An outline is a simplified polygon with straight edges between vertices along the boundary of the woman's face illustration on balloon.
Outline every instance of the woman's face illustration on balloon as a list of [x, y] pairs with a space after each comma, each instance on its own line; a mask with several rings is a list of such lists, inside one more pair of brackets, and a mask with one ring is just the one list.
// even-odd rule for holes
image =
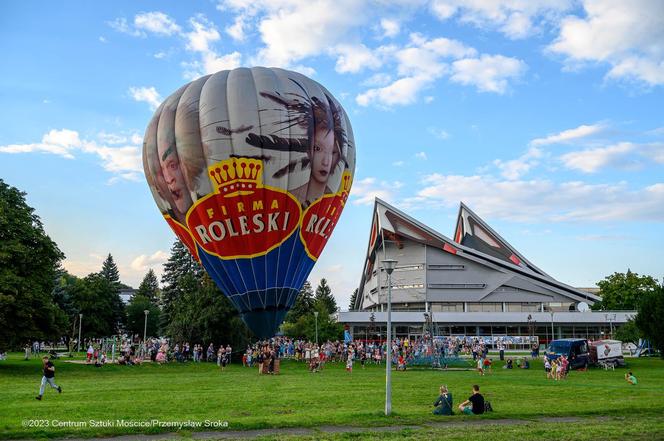
[[160, 145], [158, 153], [163, 176], [175, 206], [174, 209], [184, 215], [191, 206], [193, 202], [190, 195], [180, 166], [180, 162], [174, 147], [172, 146], [164, 146]]
[[311, 178], [322, 184], [327, 183], [329, 176], [339, 160], [339, 153], [335, 145], [334, 131], [323, 127], [315, 129], [314, 142], [310, 153], [311, 165]]

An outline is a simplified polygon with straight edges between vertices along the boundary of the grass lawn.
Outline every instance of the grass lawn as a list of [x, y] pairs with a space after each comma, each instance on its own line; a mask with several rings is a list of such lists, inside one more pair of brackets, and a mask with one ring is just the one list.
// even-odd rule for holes
[[[454, 423], [454, 428], [445, 430], [435, 426], [400, 431], [357, 434], [319, 434], [305, 439], [357, 439], [361, 438], [462, 439], [566, 439], [664, 439], [664, 362], [659, 359], [628, 359], [628, 364], [639, 380], [638, 386], [631, 386], [622, 379], [627, 370], [572, 372], [566, 381], [556, 382], [546, 379], [540, 362], [535, 362], [530, 370], [503, 370], [497, 361], [493, 374], [480, 377], [476, 372], [416, 370], [393, 372], [393, 416], [384, 417], [384, 366], [369, 366], [363, 370], [357, 363], [352, 374], [346, 373], [342, 364], [328, 364], [322, 373], [310, 374], [303, 364], [285, 361], [280, 376], [258, 376], [257, 370], [231, 364], [223, 373], [212, 363], [96, 367], [55, 360], [56, 382], [64, 388], [61, 395], [48, 388], [42, 402], [35, 400], [41, 377], [40, 360], [22, 361], [22, 354], [14, 353], [0, 363], [0, 438], [87, 437], [140, 433], [173, 432], [173, 428], [145, 427], [117, 427], [117, 419], [134, 422], [156, 419], [163, 421], [227, 421], [229, 430], [287, 427], [316, 427], [324, 425], [357, 426], [421, 425], [443, 421]], [[495, 412], [479, 418], [488, 423], [492, 419], [520, 419], [533, 421], [512, 425], [462, 425], [479, 417], [436, 417], [430, 413], [440, 384], [447, 384], [453, 394], [455, 405], [469, 397], [472, 384], [480, 384], [482, 393], [491, 401]], [[583, 416], [583, 422], [564, 423], [542, 421], [540, 417]], [[23, 427], [25, 420], [44, 420], [49, 427]], [[85, 427], [53, 427], [60, 422], [86, 422]], [[91, 427], [91, 421], [112, 421], [114, 427]], [[214, 429], [203, 427], [183, 430], [184, 435], [193, 431]]]

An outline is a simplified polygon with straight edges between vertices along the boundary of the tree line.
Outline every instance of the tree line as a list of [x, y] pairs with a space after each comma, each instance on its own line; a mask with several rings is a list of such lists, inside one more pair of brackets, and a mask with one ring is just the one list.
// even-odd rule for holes
[[[177, 341], [227, 343], [235, 347], [242, 347], [253, 338], [235, 309], [181, 242], [176, 239], [164, 268], [160, 284], [153, 270], [149, 270], [129, 303], [125, 306], [119, 295], [120, 290], [129, 287], [121, 283], [118, 267], [109, 253], [99, 271], [83, 277], [74, 276], [62, 268], [63, 253], [45, 232], [40, 219], [24, 199], [26, 194], [0, 180], [0, 350], [17, 349], [32, 340], [57, 341], [63, 338], [68, 342], [77, 338], [80, 325], [82, 338], [111, 336], [124, 332], [142, 336], [145, 325], [149, 336], [168, 336]], [[598, 282], [601, 300], [593, 305], [593, 310], [637, 310], [636, 317], [616, 331], [616, 337], [625, 341], [635, 341], [642, 337], [648, 339], [664, 355], [664, 287], [652, 276], [641, 276], [629, 270], [625, 273], [615, 273]], [[341, 339], [343, 328], [332, 316], [337, 311], [337, 304], [327, 281], [323, 278], [315, 289], [306, 281], [281, 328], [286, 336], [315, 340], [317, 330], [319, 341]], [[351, 298], [351, 311], [358, 293], [356, 289]]]

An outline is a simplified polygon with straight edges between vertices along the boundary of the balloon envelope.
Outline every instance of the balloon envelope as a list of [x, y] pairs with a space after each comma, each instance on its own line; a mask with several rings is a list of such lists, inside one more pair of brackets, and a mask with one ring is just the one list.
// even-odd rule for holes
[[157, 205], [169, 225], [241, 314], [244, 321], [257, 336], [262, 338], [272, 336], [283, 320], [337, 224], [351, 188], [355, 165], [355, 149], [350, 121], [338, 101], [320, 84], [298, 73], [281, 69], [256, 67], [224, 71], [200, 78], [184, 86], [168, 97], [156, 111], [146, 130], [143, 152], [145, 175]]

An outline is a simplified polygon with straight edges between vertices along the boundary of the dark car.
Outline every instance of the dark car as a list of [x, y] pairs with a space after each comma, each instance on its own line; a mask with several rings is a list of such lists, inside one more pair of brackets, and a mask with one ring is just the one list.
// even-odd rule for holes
[[555, 360], [562, 355], [566, 356], [569, 362], [569, 369], [587, 368], [590, 362], [590, 358], [588, 344], [585, 339], [559, 339], [557, 340], [553, 340], [548, 347], [545, 355], [551, 360]]

